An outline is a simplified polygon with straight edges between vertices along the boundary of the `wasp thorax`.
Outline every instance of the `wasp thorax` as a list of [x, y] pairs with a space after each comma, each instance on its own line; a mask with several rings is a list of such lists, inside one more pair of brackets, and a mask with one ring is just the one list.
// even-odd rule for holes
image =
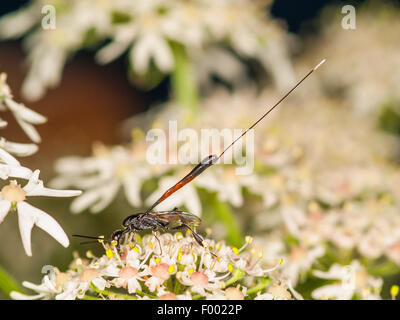
[[137, 214], [131, 215], [124, 219], [122, 224], [124, 227], [128, 227], [132, 224], [132, 220], [133, 220], [141, 213]]

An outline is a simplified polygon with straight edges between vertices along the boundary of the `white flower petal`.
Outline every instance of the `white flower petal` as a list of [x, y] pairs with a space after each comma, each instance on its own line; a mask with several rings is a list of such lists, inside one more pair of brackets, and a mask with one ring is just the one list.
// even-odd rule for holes
[[10, 294], [10, 297], [15, 300], [36, 300], [40, 299], [46, 295], [42, 293], [41, 294], [35, 295], [29, 296], [31, 295], [26, 295], [16, 291], [12, 291]]
[[100, 277], [98, 277], [94, 279], [93, 278], [92, 283], [100, 290], [104, 290], [107, 286], [108, 284], [106, 280]]
[[28, 183], [24, 186], [23, 190], [28, 194], [29, 193], [35, 189], [41, 186], [43, 186], [43, 182], [39, 179], [40, 169], [39, 171], [38, 169], [34, 171], [30, 177]]
[[101, 64], [106, 64], [112, 61], [117, 58], [121, 55], [123, 54], [123, 52], [127, 50], [130, 44], [130, 42], [122, 42], [114, 41], [109, 44], [98, 51], [95, 57], [96, 61]]
[[65, 176], [61, 175], [52, 179], [48, 184], [51, 188], [60, 189], [62, 189], [70, 186], [73, 185], [73, 178], [76, 178], [72, 176]]
[[9, 178], [10, 177], [18, 178], [29, 179], [32, 174], [32, 171], [28, 168], [27, 168], [20, 166], [19, 166], [0, 164], [0, 178], [5, 180]]
[[73, 197], [78, 196], [82, 194], [82, 190], [62, 190], [54, 189], [43, 187], [43, 188], [36, 190], [33, 191], [26, 195], [31, 196], [40, 196], [59, 197]]
[[21, 284], [25, 287], [34, 291], [42, 293], [44, 292], [48, 292], [48, 289], [43, 283], [39, 285], [26, 281], [25, 281]]
[[18, 103], [13, 100], [9, 98], [6, 98], [5, 101], [6, 104], [18, 119], [19, 118], [24, 121], [33, 124], [41, 124], [46, 122], [47, 121], [46, 117], [45, 117], [38, 113], [28, 108], [24, 105], [20, 103]]
[[58, 300], [75, 300], [77, 296], [78, 292], [78, 289], [74, 289], [72, 290], [68, 290], [60, 294], [56, 295], [55, 299]]
[[27, 7], [22, 8], [15, 12], [10, 13], [0, 19], [0, 37], [4, 39], [9, 38], [15, 38], [19, 37], [37, 23], [38, 9], [36, 5], [30, 5]]
[[69, 247], [69, 240], [67, 236], [64, 231], [55, 219], [43, 211], [25, 202], [20, 202], [17, 204], [19, 225], [22, 239], [25, 250], [28, 256], [32, 256], [31, 247], [31, 231], [34, 224], [35, 224], [42, 229], [48, 233], [62, 245], [65, 247]]
[[346, 267], [337, 264], [333, 264], [327, 272], [319, 271], [321, 270], [315, 270], [312, 272], [314, 276], [324, 279], [341, 279], [346, 275], [345, 268]]
[[37, 131], [33, 125], [19, 118], [15, 118], [22, 129], [31, 140], [36, 143], [40, 143], [41, 141], [40, 135], [39, 135]]
[[133, 175], [129, 175], [124, 179], [123, 184], [126, 198], [133, 207], [139, 207], [142, 203], [140, 195], [142, 180], [136, 176], [132, 174]]
[[68, 156], [57, 160], [55, 164], [55, 169], [58, 173], [69, 174], [69, 175], [74, 174], [82, 174], [96, 172], [98, 168], [95, 158], [84, 158], [77, 156]]
[[7, 200], [0, 200], [0, 223], [2, 223], [4, 219], [7, 215], [9, 211], [11, 206], [11, 202]]
[[7, 164], [16, 166], [20, 166], [20, 165], [19, 161], [6, 151], [1, 148], [0, 149], [0, 159]]
[[71, 206], [71, 211], [74, 213], [79, 213], [83, 211], [89, 207], [94, 203], [102, 196], [96, 188], [95, 190], [91, 190], [83, 193], [82, 195], [72, 201]]
[[311, 296], [315, 299], [334, 298], [341, 300], [350, 300], [352, 297], [354, 293], [354, 288], [350, 286], [348, 286], [341, 284], [335, 284], [331, 285], [328, 285], [318, 288], [312, 292]]
[[31, 231], [34, 225], [34, 219], [30, 212], [24, 210], [25, 208], [26, 207], [20, 204], [24, 202], [21, 202], [17, 204], [18, 212], [18, 219], [20, 232], [22, 241], [25, 251], [28, 256], [32, 256], [31, 243]]
[[37, 152], [38, 148], [37, 144], [21, 143], [10, 142], [8, 141], [4, 141], [1, 147], [3, 147], [6, 151], [21, 157], [28, 156], [29, 156]]
[[129, 56], [131, 64], [132, 65], [134, 70], [139, 74], [141, 74], [145, 73], [148, 68], [151, 56], [149, 52], [148, 52], [150, 48], [149, 49], [148, 43], [145, 39], [141, 38], [142, 39], [138, 39], [134, 46], [130, 51]]
[[43, 181], [39, 179], [40, 170], [35, 170], [31, 176], [28, 183], [23, 188], [27, 195], [28, 196], [39, 196], [62, 197], [71, 197], [80, 195], [82, 192], [79, 190], [60, 190], [48, 188], [43, 186]]
[[174, 61], [172, 53], [170, 48], [164, 39], [160, 37], [156, 37], [154, 40], [153, 45], [154, 49], [153, 50], [153, 54], [156, 64], [161, 71], [166, 72], [167, 72], [171, 71], [174, 65]]
[[45, 85], [41, 79], [36, 78], [34, 73], [33, 72], [29, 72], [27, 76], [25, 78], [23, 82], [21, 90], [24, 97], [30, 101], [34, 101], [38, 100], [44, 95], [45, 91]]
[[133, 277], [133, 278], [127, 280], [128, 288], [128, 293], [131, 294], [136, 293], [136, 290], [140, 290], [141, 286], [137, 279]]
[[120, 183], [117, 181], [107, 184], [101, 188], [101, 193], [102, 195], [99, 202], [94, 205], [89, 210], [93, 213], [97, 213], [101, 211], [106, 207], [108, 206], [115, 196], [118, 191], [120, 187]]

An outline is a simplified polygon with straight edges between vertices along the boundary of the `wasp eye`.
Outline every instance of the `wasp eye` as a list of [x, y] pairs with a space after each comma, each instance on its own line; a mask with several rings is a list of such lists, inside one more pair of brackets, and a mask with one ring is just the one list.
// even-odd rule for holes
[[123, 234], [123, 230], [116, 230], [116, 231], [112, 233], [111, 238], [113, 240], [117, 241], [119, 244], [119, 240]]

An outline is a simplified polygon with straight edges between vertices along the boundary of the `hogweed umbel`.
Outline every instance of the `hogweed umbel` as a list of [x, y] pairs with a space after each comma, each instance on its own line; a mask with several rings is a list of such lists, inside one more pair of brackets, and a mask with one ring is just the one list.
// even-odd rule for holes
[[[270, 276], [283, 263], [279, 260], [273, 268], [266, 268], [262, 266], [259, 260], [248, 247], [251, 243], [251, 237], [246, 237], [246, 244], [239, 249], [229, 246], [223, 241], [216, 242], [210, 239], [204, 239], [204, 247], [195, 242], [189, 232], [185, 235], [179, 232], [174, 234], [166, 233], [158, 236], [160, 242], [156, 240], [155, 235], [146, 235], [142, 238], [138, 235], [131, 237], [121, 244], [119, 250], [115, 247], [115, 243], [109, 244], [100, 239], [105, 251], [99, 258], [88, 251], [85, 258], [81, 258], [77, 253], [68, 270], [61, 272], [55, 267], [51, 274], [44, 277], [41, 285], [37, 285], [27, 282], [23, 282], [24, 286], [39, 293], [30, 297], [14, 291], [10, 296], [15, 299], [105, 299], [109, 300], [120, 299], [191, 299], [195, 300], [206, 299], [233, 299], [276, 298], [272, 293], [284, 290], [287, 294], [283, 296], [291, 300], [291, 295], [282, 279], [277, 278], [280, 272], [277, 271], [273, 282]], [[275, 290], [278, 285], [281, 290]], [[270, 292], [267, 296], [262, 294]]]

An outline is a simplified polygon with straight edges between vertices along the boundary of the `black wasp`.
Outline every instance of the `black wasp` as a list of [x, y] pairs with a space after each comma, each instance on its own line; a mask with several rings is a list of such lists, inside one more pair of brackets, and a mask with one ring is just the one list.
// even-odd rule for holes
[[[249, 131], [253, 128], [262, 120], [290, 94], [314, 71], [326, 60], [324, 59], [316, 66], [311, 70], [290, 90], [272, 107], [227, 147], [219, 156], [215, 155], [208, 156], [197, 165], [184, 177], [178, 182], [170, 188], [146, 211], [142, 213], [136, 213], [125, 218], [122, 224], [123, 228], [113, 232], [111, 236], [111, 241], [115, 241], [118, 249], [122, 238], [127, 234], [134, 233], [143, 230], [152, 230], [159, 244], [161, 243], [154, 232], [157, 230], [170, 231], [186, 229], [191, 232], [195, 240], [199, 245], [203, 246], [203, 238], [195, 232], [193, 229], [201, 223], [200, 218], [193, 214], [179, 210], [175, 208], [171, 211], [152, 211], [155, 207], [174, 193], [199, 175], [205, 170], [217, 162], [227, 150], [231, 147]], [[78, 235], [73, 235], [79, 237], [101, 240], [103, 238]]]

